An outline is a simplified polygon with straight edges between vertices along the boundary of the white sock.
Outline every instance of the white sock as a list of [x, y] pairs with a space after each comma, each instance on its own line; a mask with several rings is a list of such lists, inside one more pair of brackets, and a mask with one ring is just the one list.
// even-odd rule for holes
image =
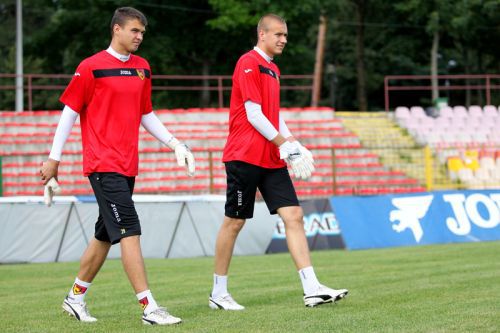
[[320, 284], [315, 274], [314, 270], [312, 266], [310, 266], [302, 269], [298, 271], [302, 284], [304, 292], [307, 295], [312, 293], [316, 291], [320, 286]]
[[228, 279], [227, 275], [223, 276], [214, 274], [213, 277], [214, 277], [213, 282], [213, 289], [211, 295], [214, 298], [221, 296], [224, 296], [228, 294], [227, 287], [227, 279]]
[[137, 294], [136, 295], [136, 296], [143, 310], [144, 314], [148, 315], [150, 313], [154, 311], [159, 308], [155, 300], [154, 299], [150, 290], [146, 290]]
[[88, 290], [91, 285], [91, 283], [80, 280], [77, 277], [71, 289], [70, 290], [68, 295], [68, 299], [70, 303], [83, 303], [85, 297]]

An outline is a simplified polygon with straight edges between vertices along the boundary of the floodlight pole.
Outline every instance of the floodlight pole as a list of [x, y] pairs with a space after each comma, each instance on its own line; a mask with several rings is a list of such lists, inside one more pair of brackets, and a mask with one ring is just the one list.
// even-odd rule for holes
[[23, 101], [23, 45], [22, 22], [22, 0], [16, 0], [16, 112], [22, 112], [24, 108]]
[[316, 56], [314, 73], [312, 95], [311, 102], [311, 106], [317, 107], [320, 99], [321, 90], [322, 74], [324, 53], [325, 41], [326, 29], [327, 21], [325, 15], [322, 14], [320, 17], [320, 21], [319, 25], [317, 43]]

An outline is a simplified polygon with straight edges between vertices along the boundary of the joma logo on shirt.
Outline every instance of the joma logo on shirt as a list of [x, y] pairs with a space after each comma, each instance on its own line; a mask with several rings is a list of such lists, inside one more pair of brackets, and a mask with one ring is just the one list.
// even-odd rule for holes
[[123, 75], [132, 75], [131, 71], [129, 70], [120, 70], [120, 74]]

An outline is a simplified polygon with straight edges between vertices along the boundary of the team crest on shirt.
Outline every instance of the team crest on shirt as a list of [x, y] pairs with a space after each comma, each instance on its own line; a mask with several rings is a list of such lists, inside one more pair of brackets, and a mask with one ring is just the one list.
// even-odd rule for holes
[[143, 69], [136, 69], [136, 71], [138, 75], [141, 79], [142, 80], [144, 80], [145, 77], [145, 73]]

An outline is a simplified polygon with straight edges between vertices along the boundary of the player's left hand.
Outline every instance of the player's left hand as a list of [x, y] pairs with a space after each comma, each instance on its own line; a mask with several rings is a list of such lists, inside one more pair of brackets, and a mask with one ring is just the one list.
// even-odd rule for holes
[[293, 174], [296, 178], [305, 180], [311, 177], [312, 173], [315, 169], [313, 164], [312, 155], [309, 151], [302, 153], [301, 149], [301, 145], [296, 141], [291, 142], [287, 141], [279, 147], [280, 153], [280, 158], [285, 159], [287, 163], [291, 166]]
[[195, 170], [195, 163], [194, 156], [187, 145], [186, 144], [178, 143], [175, 147], [175, 153], [177, 160], [178, 165], [182, 167], [182, 166], [186, 166], [186, 170], [187, 174], [191, 177], [194, 176]]
[[310, 150], [309, 150], [301, 144], [299, 143], [301, 142], [296, 141], [297, 145], [298, 144], [300, 152], [305, 156], [305, 158], [309, 159], [314, 166], [314, 160], [313, 155]]

